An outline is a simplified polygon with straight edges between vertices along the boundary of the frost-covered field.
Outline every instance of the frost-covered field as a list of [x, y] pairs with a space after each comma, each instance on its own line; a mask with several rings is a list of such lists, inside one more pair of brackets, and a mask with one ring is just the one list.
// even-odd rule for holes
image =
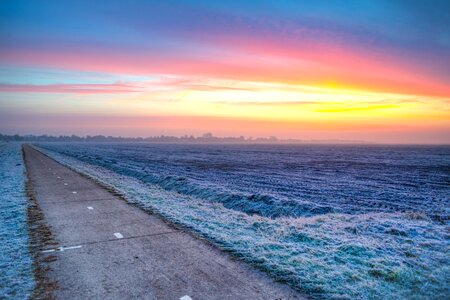
[[32, 261], [28, 251], [27, 210], [27, 199], [25, 194], [24, 177], [24, 167], [21, 154], [21, 144], [17, 143], [6, 143], [0, 142], [0, 252], [0, 299], [27, 299], [33, 289], [34, 285], [32, 266]]
[[448, 299], [450, 282], [449, 240], [450, 148], [446, 147], [316, 146], [276, 146], [116, 144], [49, 144], [40, 144], [51, 157], [116, 189], [130, 201], [187, 227], [279, 279], [284, 280], [301, 290], [317, 298], [380, 299]]

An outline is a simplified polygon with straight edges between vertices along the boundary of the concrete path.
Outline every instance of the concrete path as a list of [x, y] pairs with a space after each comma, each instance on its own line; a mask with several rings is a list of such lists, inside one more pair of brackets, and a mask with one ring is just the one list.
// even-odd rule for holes
[[55, 297], [59, 299], [195, 299], [299, 299], [300, 295], [288, 287], [275, 282], [262, 273], [232, 258], [223, 252], [181, 230], [174, 229], [159, 218], [130, 205], [92, 181], [63, 166], [29, 146], [25, 145], [24, 149], [27, 172], [35, 195], [56, 242], [56, 248], [43, 249], [43, 255], [56, 255], [57, 259], [49, 263], [50, 269], [48, 276], [57, 283], [58, 287], [55, 292]]

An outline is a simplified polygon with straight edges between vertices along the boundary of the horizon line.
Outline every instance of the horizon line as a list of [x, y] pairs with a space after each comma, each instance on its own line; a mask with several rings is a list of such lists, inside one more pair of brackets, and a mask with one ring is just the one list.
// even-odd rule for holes
[[206, 133], [200, 136], [188, 135], [187, 134], [179, 136], [163, 134], [159, 135], [143, 137], [144, 136], [123, 136], [103, 135], [99, 134], [93, 135], [78, 135], [74, 134], [66, 135], [62, 134], [58, 135], [40, 134], [41, 135], [31, 134], [4, 134], [0, 133], [0, 141], [14, 141], [35, 142], [32, 140], [44, 142], [60, 142], [64, 141], [69, 142], [141, 142], [178, 143], [201, 143], [206, 144], [210, 143], [237, 144], [241, 143], [250, 144], [254, 143], [259, 144], [330, 144], [363, 145], [390, 145], [445, 146], [450, 146], [450, 143], [401, 143], [379, 142], [360, 140], [330, 139], [321, 139], [279, 138], [275, 136], [264, 137], [240, 136], [215, 136], [210, 133]]

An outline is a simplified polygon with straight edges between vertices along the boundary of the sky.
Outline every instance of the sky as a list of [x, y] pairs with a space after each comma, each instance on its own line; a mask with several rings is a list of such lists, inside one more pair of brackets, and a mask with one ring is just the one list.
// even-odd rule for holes
[[0, 134], [58, 134], [137, 136], [201, 134], [209, 131], [218, 136], [276, 137], [309, 140], [359, 140], [382, 143], [450, 144], [450, 1], [385, 0], [294, 1], [168, 1], [40, 1], [2, 0], [0, 4]]

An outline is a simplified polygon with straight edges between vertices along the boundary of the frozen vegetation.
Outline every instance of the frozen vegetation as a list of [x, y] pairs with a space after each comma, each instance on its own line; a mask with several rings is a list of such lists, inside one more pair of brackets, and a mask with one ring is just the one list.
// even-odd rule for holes
[[222, 146], [218, 145], [78, 144], [51, 143], [39, 145], [48, 155], [120, 192], [131, 202], [147, 210], [157, 212], [172, 221], [188, 228], [248, 262], [314, 297], [329, 299], [448, 299], [450, 282], [449, 241], [450, 147], [314, 146]]
[[32, 266], [32, 261], [28, 251], [27, 208], [27, 199], [25, 194], [24, 177], [24, 167], [22, 159], [20, 143], [8, 143], [0, 142], [0, 252], [0, 299], [27, 299], [31, 293], [34, 285]]

